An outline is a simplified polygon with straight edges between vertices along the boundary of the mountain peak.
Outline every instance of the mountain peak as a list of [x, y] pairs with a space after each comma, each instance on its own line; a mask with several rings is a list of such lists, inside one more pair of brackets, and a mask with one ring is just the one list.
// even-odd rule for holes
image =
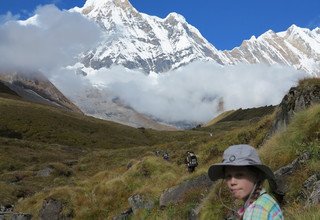
[[303, 29], [299, 27], [294, 24], [290, 26], [287, 31], [290, 35], [291, 34], [293, 33], [293, 34], [298, 32], [298, 33]]
[[92, 17], [96, 17], [99, 13], [103, 14], [107, 14], [108, 12], [106, 11], [114, 10], [114, 8], [123, 8], [121, 9], [133, 8], [133, 7], [128, 0], [87, 0], [84, 5], [80, 10], [83, 14], [92, 14], [91, 18]]
[[114, 3], [112, 4], [116, 4], [123, 3], [121, 4], [128, 3], [128, 0], [88, 0], [85, 2], [85, 6], [90, 6], [94, 5], [95, 6], [103, 6], [107, 4]]
[[175, 12], [173, 12], [169, 14], [168, 15], [165, 19], [166, 20], [174, 19], [175, 20], [182, 23], [186, 23], [186, 22], [185, 18], [181, 15]]

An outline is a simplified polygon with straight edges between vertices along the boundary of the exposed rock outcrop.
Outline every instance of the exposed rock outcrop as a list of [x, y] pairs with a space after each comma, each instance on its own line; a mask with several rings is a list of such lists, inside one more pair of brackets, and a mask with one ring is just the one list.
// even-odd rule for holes
[[129, 205], [130, 203], [130, 208], [127, 209], [120, 214], [120, 215], [113, 217], [113, 220], [122, 220], [129, 219], [129, 218], [132, 214], [136, 214], [139, 210], [146, 210], [151, 211], [154, 207], [154, 201], [150, 198], [148, 198], [139, 194], [137, 194], [130, 196], [128, 199]]
[[303, 186], [299, 196], [299, 199], [303, 201], [303, 203], [304, 201], [306, 206], [310, 206], [315, 205], [320, 203], [320, 172], [317, 172], [317, 173], [309, 177], [303, 184]]
[[311, 194], [307, 202], [307, 205], [315, 205], [320, 203], [320, 180], [316, 182], [315, 182], [312, 193]]
[[188, 191], [196, 189], [203, 189], [204, 191], [209, 189], [213, 184], [213, 183], [209, 178], [207, 174], [204, 174], [194, 179], [188, 180], [184, 182], [177, 186], [168, 189], [161, 195], [160, 200], [160, 207], [164, 207], [170, 204], [171, 203], [175, 204], [182, 200]]
[[129, 197], [128, 201], [132, 208], [133, 213], [136, 213], [139, 209], [143, 209], [150, 210], [154, 207], [154, 203], [151, 199], [144, 197], [143, 196], [139, 194], [132, 195], [134, 196]]
[[288, 190], [287, 188], [287, 184], [286, 177], [288, 177], [290, 175], [303, 165], [306, 164], [311, 157], [311, 154], [307, 152], [305, 153], [304, 153], [297, 158], [291, 163], [290, 164], [283, 167], [274, 172], [277, 182], [278, 187], [278, 191], [284, 193]]
[[67, 217], [63, 212], [63, 203], [60, 201], [52, 198], [48, 198], [44, 200], [42, 207], [39, 214], [41, 220], [58, 220], [63, 219], [65, 220], [72, 219], [72, 217], [71, 215], [67, 215]]
[[307, 83], [303, 83], [296, 87], [292, 87], [282, 100], [276, 111], [276, 117], [272, 129], [271, 134], [272, 134], [278, 131], [284, 130], [293, 118], [294, 114], [307, 108], [315, 104], [320, 104], [320, 84], [318, 79], [314, 79], [315, 83], [311, 83], [310, 82], [308, 86]]
[[80, 109], [67, 98], [48, 80], [46, 76], [39, 72], [19, 73], [12, 72], [4, 73], [0, 72], [0, 81], [4, 91], [4, 87], [7, 87], [7, 90], [11, 90], [10, 94], [13, 93], [25, 100], [37, 103], [54, 106], [78, 113], [82, 113]]
[[30, 220], [32, 219], [32, 215], [30, 214], [22, 214], [16, 213], [12, 215], [11, 220]]
[[37, 176], [43, 177], [47, 177], [51, 175], [51, 173], [55, 170], [49, 167], [47, 167], [43, 169], [38, 171], [37, 174]]

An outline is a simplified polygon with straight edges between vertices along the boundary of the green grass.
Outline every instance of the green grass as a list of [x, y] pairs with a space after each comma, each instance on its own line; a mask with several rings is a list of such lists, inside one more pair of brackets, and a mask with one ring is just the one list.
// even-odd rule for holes
[[[247, 143], [259, 148], [263, 162], [276, 169], [289, 163], [305, 150], [311, 152], [313, 158], [298, 173], [290, 177], [289, 191], [286, 197], [287, 203], [283, 208], [287, 219], [304, 219], [318, 219], [319, 213], [315, 207], [305, 208], [296, 198], [302, 183], [312, 174], [319, 170], [320, 164], [317, 155], [320, 155], [319, 143], [320, 121], [320, 105], [315, 106], [296, 115], [286, 131], [275, 135], [265, 143], [265, 139], [271, 127], [274, 115], [270, 109], [240, 110], [229, 119], [201, 128], [185, 131], [156, 131], [148, 129], [137, 129], [54, 108], [12, 99], [0, 98], [0, 114], [7, 117], [0, 117], [0, 204], [16, 204], [16, 210], [33, 214], [35, 219], [39, 218], [39, 213], [44, 199], [51, 197], [63, 202], [65, 215], [69, 215], [76, 219], [110, 219], [129, 208], [128, 198], [135, 194], [140, 194], [154, 202], [155, 206], [153, 210], [142, 210], [135, 214], [131, 219], [186, 219], [191, 208], [195, 208], [200, 201], [199, 194], [204, 193], [196, 190], [191, 191], [177, 204], [173, 204], [163, 209], [158, 209], [159, 197], [163, 191], [184, 181], [206, 173], [209, 166], [213, 163], [221, 161], [221, 156], [226, 147], [233, 144]], [[200, 219], [221, 219], [228, 212], [222, 205], [218, 195], [219, 187], [214, 185], [209, 192], [201, 210]], [[199, 165], [194, 173], [188, 173], [183, 162], [186, 150], [193, 150], [199, 158]], [[49, 177], [37, 176], [38, 171], [48, 167], [54, 170]], [[170, 160], [166, 161], [154, 154], [157, 150], [169, 152]], [[226, 205], [232, 205], [227, 191], [223, 189], [222, 195]]]

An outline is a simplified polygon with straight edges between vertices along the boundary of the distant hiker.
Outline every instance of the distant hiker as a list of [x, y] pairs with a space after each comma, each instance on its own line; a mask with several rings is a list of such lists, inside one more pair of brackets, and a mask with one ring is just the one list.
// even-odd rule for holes
[[187, 151], [187, 156], [186, 154], [185, 162], [187, 166], [189, 172], [193, 172], [198, 165], [198, 163], [196, 155], [195, 156], [194, 152], [190, 151]]
[[163, 155], [163, 159], [165, 160], [169, 160], [169, 155], [166, 151]]
[[155, 153], [156, 156], [160, 156], [160, 153], [162, 153], [158, 150], [156, 150]]
[[269, 195], [262, 187], [264, 179], [267, 179], [271, 188], [275, 192], [277, 192], [277, 187], [274, 174], [268, 166], [262, 164], [256, 150], [248, 145], [243, 144], [239, 145], [234, 145], [229, 147], [224, 151], [222, 163], [218, 163], [211, 166], [208, 171], [208, 175], [213, 182], [219, 179], [224, 179], [225, 182], [231, 193], [235, 199], [243, 200], [244, 206], [237, 211], [228, 207], [221, 201], [224, 206], [233, 211], [235, 215], [233, 219], [252, 220], [250, 219], [265, 220], [283, 220], [284, 218], [280, 207], [274, 198]]

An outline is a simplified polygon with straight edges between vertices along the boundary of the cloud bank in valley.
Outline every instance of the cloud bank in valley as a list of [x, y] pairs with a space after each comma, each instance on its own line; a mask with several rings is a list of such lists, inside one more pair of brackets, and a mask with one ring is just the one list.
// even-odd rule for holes
[[88, 20], [78, 13], [60, 10], [53, 5], [47, 5], [38, 8], [35, 12], [35, 15], [24, 21], [19, 21], [15, 19], [19, 18], [9, 13], [1, 17], [2, 22], [0, 26], [0, 55], [1, 53], [0, 66], [3, 69], [19, 69], [42, 70], [42, 72], [47, 73], [58, 67], [73, 64], [77, 55], [82, 52], [89, 49], [98, 42], [102, 33], [97, 24]]
[[104, 89], [113, 96], [118, 97], [126, 104], [138, 111], [155, 117], [164, 121], [170, 122], [185, 121], [203, 123], [211, 119], [219, 113], [218, 108], [219, 102], [223, 101], [223, 110], [254, 107], [279, 104], [281, 100], [288, 90], [298, 82], [298, 79], [305, 77], [305, 73], [297, 71], [292, 68], [278, 65], [270, 66], [261, 64], [251, 65], [241, 64], [233, 66], [225, 66], [223, 67], [211, 62], [196, 62], [177, 70], [162, 74], [152, 74], [148, 75], [138, 72], [126, 70], [120, 67], [114, 67], [110, 69], [101, 69], [92, 73], [88, 77], [92, 84]]
[[117, 97], [125, 104], [140, 112], [154, 117], [166, 122], [175, 122], [182, 121], [198, 123], [203, 123], [209, 120], [219, 113], [218, 109], [219, 103], [223, 103], [223, 110], [253, 107], [278, 104], [289, 88], [305, 75], [289, 67], [260, 65], [247, 65], [243, 64], [223, 67], [211, 62], [196, 62], [169, 73], [146, 75], [140, 72], [130, 70], [117, 66], [110, 69], [91, 70], [87, 77], [78, 76], [74, 74], [74, 70], [60, 68], [65, 66], [72, 65], [76, 62], [76, 57], [82, 52], [94, 47], [99, 41], [102, 33], [97, 25], [76, 12], [62, 11], [52, 5], [37, 8], [34, 16], [25, 21], [17, 21], [18, 17], [9, 13], [0, 18], [0, 71], [7, 68], [29, 70], [39, 70], [46, 74], [66, 96], [75, 100], [77, 95], [85, 93], [92, 85], [97, 86], [107, 95], [102, 97], [111, 99]]

